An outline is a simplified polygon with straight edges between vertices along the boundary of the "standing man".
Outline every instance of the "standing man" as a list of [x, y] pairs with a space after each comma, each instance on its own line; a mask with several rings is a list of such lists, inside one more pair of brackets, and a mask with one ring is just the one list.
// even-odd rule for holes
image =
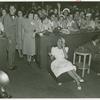
[[8, 40], [8, 49], [7, 47], [8, 53], [8, 64], [9, 62], [8, 66], [9, 64], [8, 68], [12, 70], [13, 69], [15, 68], [15, 64], [14, 66], [15, 60], [15, 54], [16, 44], [16, 40], [17, 26], [17, 18], [15, 14], [16, 13], [16, 9], [14, 5], [10, 5], [9, 10], [9, 14], [7, 14], [4, 18], [4, 24], [5, 34]]

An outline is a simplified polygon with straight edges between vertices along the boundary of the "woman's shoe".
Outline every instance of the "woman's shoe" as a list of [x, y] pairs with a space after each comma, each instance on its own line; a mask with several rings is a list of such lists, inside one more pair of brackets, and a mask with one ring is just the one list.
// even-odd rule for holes
[[36, 62], [35, 58], [34, 57], [33, 62]]
[[63, 84], [60, 82], [57, 84], [60, 86]]
[[82, 79], [78, 80], [82, 83], [85, 81]]
[[27, 60], [28, 64], [31, 64], [31, 59], [29, 57]]
[[20, 58], [23, 58], [23, 55], [19, 55]]
[[80, 86], [77, 87], [78, 90], [82, 90], [82, 87]]

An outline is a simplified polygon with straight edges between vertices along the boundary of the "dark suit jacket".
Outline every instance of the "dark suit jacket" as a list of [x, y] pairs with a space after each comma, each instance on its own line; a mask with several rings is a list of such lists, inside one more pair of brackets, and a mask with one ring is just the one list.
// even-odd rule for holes
[[17, 17], [16, 17], [13, 19], [8, 13], [4, 18], [4, 28], [6, 35], [8, 39], [12, 39], [15, 40], [16, 39], [17, 27]]
[[[92, 59], [97, 60], [97, 59], [100, 60], [100, 43], [96, 44], [96, 46], [93, 46], [95, 45], [91, 42], [93, 41], [89, 42], [78, 48], [76, 51], [81, 52], [87, 52], [92, 54]], [[82, 48], [84, 49], [81, 49]]]

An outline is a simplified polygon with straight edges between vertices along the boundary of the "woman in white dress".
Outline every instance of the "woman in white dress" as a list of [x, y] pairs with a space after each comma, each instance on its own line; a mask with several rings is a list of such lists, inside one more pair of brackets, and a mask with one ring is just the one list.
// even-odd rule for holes
[[[80, 90], [81, 90], [81, 87], [80, 82], [81, 82], [85, 81], [79, 76], [78, 75], [76, 72], [76, 66], [74, 66], [71, 62], [67, 60], [68, 56], [68, 54], [67, 56], [68, 50], [70, 48], [66, 47], [65, 46], [65, 40], [63, 38], [59, 38], [61, 39], [58, 39], [57, 43], [57, 47], [52, 47], [51, 52], [49, 55], [50, 55], [51, 59], [54, 59], [55, 58], [54, 62], [53, 60], [51, 64], [51, 69], [54, 74], [56, 77], [57, 78], [64, 73], [66, 73], [67, 72], [77, 83], [77, 87], [78, 85], [77, 89]], [[60, 83], [59, 85], [61, 85]]]
[[26, 55], [27, 55], [27, 60], [30, 64], [31, 62], [32, 55], [33, 57], [35, 54], [35, 32], [36, 34], [35, 24], [33, 20], [33, 14], [34, 13], [30, 12], [29, 11], [28, 18], [25, 19], [23, 25], [23, 54]]

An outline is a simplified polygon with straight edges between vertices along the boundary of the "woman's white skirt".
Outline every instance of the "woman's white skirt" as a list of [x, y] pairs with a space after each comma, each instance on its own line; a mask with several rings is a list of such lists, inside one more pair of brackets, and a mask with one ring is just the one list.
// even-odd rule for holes
[[62, 74], [69, 71], [74, 70], [76, 71], [76, 66], [75, 66], [69, 61], [65, 59], [58, 59], [54, 60], [51, 64], [51, 69], [55, 76], [58, 77]]

